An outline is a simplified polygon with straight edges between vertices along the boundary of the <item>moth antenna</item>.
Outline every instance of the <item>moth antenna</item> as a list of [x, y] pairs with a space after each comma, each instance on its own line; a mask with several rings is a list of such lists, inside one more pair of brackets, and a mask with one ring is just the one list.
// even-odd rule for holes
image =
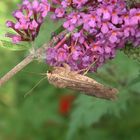
[[22, 72], [24, 73], [37, 75], [45, 76], [46, 75], [45, 71], [44, 73], [38, 73], [26, 71]]
[[30, 95], [30, 94], [42, 81], [47, 78], [46, 76], [40, 80], [37, 84], [26, 93], [25, 92], [24, 98], [29, 95]]

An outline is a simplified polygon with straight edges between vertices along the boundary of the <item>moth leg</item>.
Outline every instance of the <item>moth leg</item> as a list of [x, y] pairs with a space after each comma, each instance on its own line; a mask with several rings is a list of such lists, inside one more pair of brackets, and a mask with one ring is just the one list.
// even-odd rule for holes
[[76, 71], [79, 75], [80, 73], [86, 71], [88, 69], [86, 68], [84, 69], [83, 69]]
[[86, 75], [89, 71], [91, 67], [90, 65], [83, 74], [84, 75]]
[[97, 60], [96, 61], [90, 64], [91, 65], [84, 70], [86, 70], [83, 75], [86, 75], [89, 71], [91, 67], [95, 64]]
[[78, 75], [79, 74], [82, 72], [83, 72], [83, 75], [86, 75], [90, 69], [91, 68], [91, 64], [89, 67], [76, 71]]

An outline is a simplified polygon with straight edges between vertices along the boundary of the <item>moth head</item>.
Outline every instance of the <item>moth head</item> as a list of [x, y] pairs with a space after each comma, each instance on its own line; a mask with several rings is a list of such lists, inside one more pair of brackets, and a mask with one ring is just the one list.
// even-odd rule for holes
[[46, 74], [48, 79], [50, 79], [51, 73], [51, 71], [47, 71]]

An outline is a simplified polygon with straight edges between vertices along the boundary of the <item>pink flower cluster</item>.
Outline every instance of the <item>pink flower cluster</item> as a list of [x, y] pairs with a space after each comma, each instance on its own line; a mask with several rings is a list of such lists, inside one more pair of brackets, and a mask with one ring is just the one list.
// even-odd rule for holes
[[139, 3], [132, 6], [128, 6], [128, 3], [124, 0], [52, 0], [50, 5], [47, 0], [23, 0], [22, 4], [18, 6], [18, 10], [14, 11], [13, 15], [17, 22], [7, 21], [7, 26], [13, 29], [17, 34], [12, 34], [8, 33], [7, 36], [11, 38], [14, 43], [17, 43], [23, 41], [34, 41], [38, 34], [41, 26], [45, 18], [49, 11], [52, 12], [51, 17], [54, 20], [63, 20], [63, 27], [71, 33], [70, 38], [61, 38], [57, 45], [54, 47], [47, 49], [47, 53], [46, 58], [48, 64], [52, 66], [60, 66], [64, 63], [69, 64], [73, 70], [79, 70], [88, 69], [91, 71], [96, 71], [98, 67], [102, 66], [106, 61], [115, 57], [117, 50], [125, 47], [127, 43], [131, 44], [135, 47], [140, 46], [140, 10]]
[[131, 8], [131, 9], [127, 7], [127, 3], [123, 0], [53, 0], [54, 8], [54, 13], [51, 17], [56, 20], [60, 19], [64, 19], [63, 27], [71, 32], [74, 31], [75, 33], [71, 35], [71, 37], [64, 42], [61, 46], [52, 48], [48, 48], [47, 53], [47, 63], [53, 66], [59, 66], [63, 64], [61, 63], [66, 63], [70, 65], [73, 70], [80, 70], [85, 69], [89, 67], [91, 71], [96, 71], [97, 68], [103, 65], [106, 61], [115, 57], [117, 50], [124, 47], [128, 42], [133, 44], [134, 47], [138, 47], [140, 44], [140, 8]]
[[18, 5], [18, 10], [14, 11], [13, 14], [14, 18], [16, 19], [16, 23], [15, 23], [12, 21], [7, 21], [6, 26], [7, 24], [7, 27], [11, 28], [18, 34], [13, 34], [7, 33], [6, 36], [10, 37], [12, 39], [13, 43], [17, 43], [21, 41], [34, 41], [38, 34], [41, 26], [47, 14], [50, 10], [50, 5], [47, 0], [34, 0], [31, 2], [28, 0], [23, 0], [23, 3], [20, 5]]

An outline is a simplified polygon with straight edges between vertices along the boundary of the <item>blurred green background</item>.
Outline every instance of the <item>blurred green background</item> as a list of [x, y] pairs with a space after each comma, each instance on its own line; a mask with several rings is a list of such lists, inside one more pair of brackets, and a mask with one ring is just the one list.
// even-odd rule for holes
[[[89, 75], [104, 84], [116, 87], [120, 92], [116, 101], [108, 101], [86, 96], [67, 89], [58, 89], [49, 84], [46, 79], [42, 82], [24, 99], [24, 96], [40, 79], [45, 78], [38, 73], [45, 73], [48, 68], [44, 61], [35, 61], [28, 66], [7, 82], [4, 86], [0, 88], [0, 140], [119, 140], [140, 140], [140, 68], [140, 64], [137, 62], [128, 58], [123, 52], [118, 52], [117, 56], [114, 60], [109, 62], [95, 74]], [[4, 48], [0, 48], [0, 77], [10, 70], [14, 66], [20, 62], [27, 55], [28, 51], [10, 51]], [[7, 19], [12, 19], [11, 13], [16, 7], [20, 0], [0, 0], [0, 36], [2, 37], [7, 30], [4, 26]], [[35, 43], [38, 46], [49, 40], [51, 31], [57, 26], [57, 23], [53, 24], [47, 20], [42, 28], [39, 36]]]

